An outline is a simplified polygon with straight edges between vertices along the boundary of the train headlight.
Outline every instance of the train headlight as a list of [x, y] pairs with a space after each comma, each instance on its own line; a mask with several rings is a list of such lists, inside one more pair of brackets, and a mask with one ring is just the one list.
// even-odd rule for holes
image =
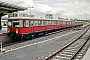
[[18, 29], [16, 29], [16, 33], [18, 33]]

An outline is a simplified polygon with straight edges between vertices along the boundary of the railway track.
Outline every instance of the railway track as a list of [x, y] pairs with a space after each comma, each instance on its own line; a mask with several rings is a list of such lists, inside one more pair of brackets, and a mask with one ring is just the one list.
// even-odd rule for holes
[[[50, 56], [45, 57], [45, 60], [73, 60], [77, 59], [80, 60], [78, 59], [82, 58], [82, 55], [83, 57], [88, 47], [89, 43], [88, 40], [89, 42], [90, 35], [88, 34], [90, 31], [87, 31], [90, 29], [88, 28], [87, 30], [83, 32], [80, 36], [75, 39], [72, 40], [74, 41], [72, 41], [66, 45], [65, 45], [60, 49], [56, 51], [52, 54], [48, 55]], [[82, 53], [82, 51], [83, 51], [83, 52]], [[81, 53], [80, 54], [80, 52], [81, 52]], [[78, 58], [78, 56], [79, 56], [79, 57]]]

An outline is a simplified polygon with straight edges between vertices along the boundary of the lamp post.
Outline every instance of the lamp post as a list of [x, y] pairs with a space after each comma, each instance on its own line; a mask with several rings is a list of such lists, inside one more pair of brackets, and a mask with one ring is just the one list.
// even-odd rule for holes
[[60, 19], [59, 15], [60, 15], [58, 12], [57, 16], [58, 14], [58, 19]]
[[57, 12], [56, 14], [58, 19], [60, 19], [60, 12]]
[[2, 42], [0, 42], [1, 48], [1, 55], [2, 53]]
[[7, 49], [3, 48], [3, 41], [4, 43], [7, 39], [7, 35], [5, 34], [1, 35], [0, 36], [0, 55], [3, 54], [4, 50], [5, 52], [6, 50]]
[[30, 8], [30, 18], [31, 16], [31, 8], [33, 8], [33, 6], [31, 7], [27, 7]]
[[48, 19], [49, 17], [49, 12], [52, 12], [50, 11], [45, 11], [48, 12]]

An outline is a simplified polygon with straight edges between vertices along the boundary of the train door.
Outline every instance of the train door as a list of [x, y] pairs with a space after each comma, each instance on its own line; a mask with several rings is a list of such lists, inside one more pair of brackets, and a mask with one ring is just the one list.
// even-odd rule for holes
[[33, 27], [34, 25], [34, 21], [33, 20], [29, 20], [29, 27]]

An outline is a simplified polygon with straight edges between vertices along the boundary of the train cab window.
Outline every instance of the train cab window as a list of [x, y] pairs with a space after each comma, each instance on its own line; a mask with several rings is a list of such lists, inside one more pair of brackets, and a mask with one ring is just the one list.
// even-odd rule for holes
[[12, 20], [8, 20], [8, 27], [12, 27]]
[[19, 27], [19, 20], [14, 20], [13, 23], [13, 27]]

